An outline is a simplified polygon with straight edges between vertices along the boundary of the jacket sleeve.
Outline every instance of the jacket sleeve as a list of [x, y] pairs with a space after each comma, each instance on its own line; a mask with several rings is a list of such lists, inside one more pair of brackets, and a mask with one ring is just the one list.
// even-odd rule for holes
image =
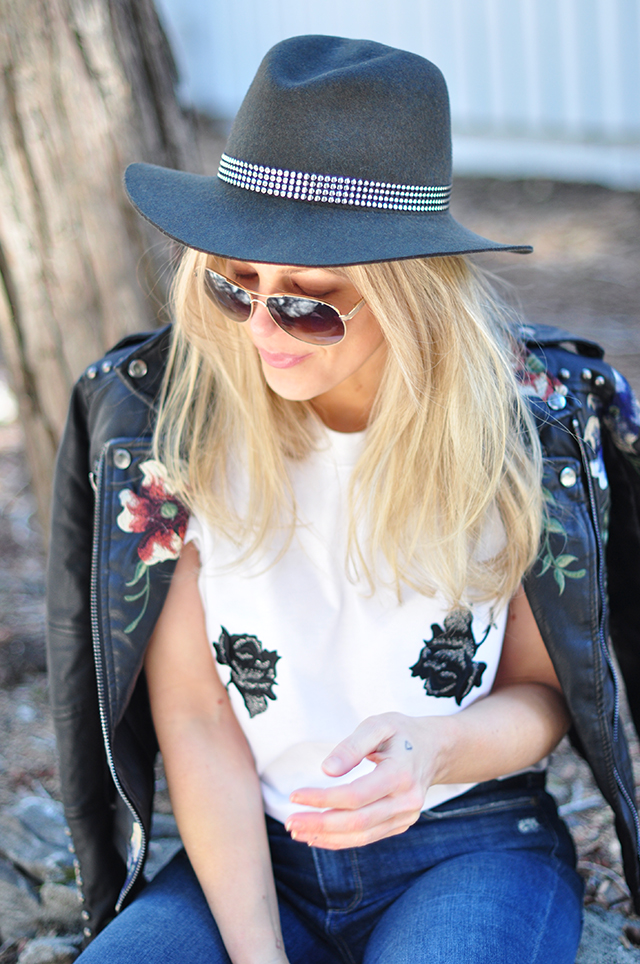
[[607, 561], [610, 607], [610, 634], [625, 682], [630, 708], [636, 729], [640, 733], [640, 649], [637, 644], [638, 630], [640, 623], [640, 407], [626, 379], [614, 370], [616, 386], [615, 392], [603, 415], [603, 451], [611, 492], [611, 509], [607, 550]]
[[108, 769], [101, 731], [92, 643], [90, 595], [94, 501], [89, 475], [91, 470], [87, 424], [88, 406], [82, 379], [74, 390], [67, 422], [57, 459], [54, 483], [51, 538], [47, 583], [48, 631], [47, 644], [50, 692], [57, 740], [63, 800], [76, 854], [76, 876], [84, 905], [87, 937], [95, 934], [108, 922], [125, 875], [125, 866], [113, 843], [113, 828], [115, 788]]

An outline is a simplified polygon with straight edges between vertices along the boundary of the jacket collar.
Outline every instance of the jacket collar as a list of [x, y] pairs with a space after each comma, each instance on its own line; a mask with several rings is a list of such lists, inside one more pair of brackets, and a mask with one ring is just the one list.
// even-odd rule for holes
[[108, 357], [115, 356], [113, 364], [114, 369], [127, 388], [141, 399], [151, 408], [156, 407], [170, 346], [171, 325], [167, 325], [155, 332], [143, 333], [125, 338], [114, 347]]

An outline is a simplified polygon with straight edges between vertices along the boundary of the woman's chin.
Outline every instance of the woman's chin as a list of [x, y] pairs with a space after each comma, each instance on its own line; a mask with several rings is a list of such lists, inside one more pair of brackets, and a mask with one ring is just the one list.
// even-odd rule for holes
[[275, 369], [266, 363], [263, 358], [262, 366], [265, 379], [270, 389], [282, 398], [291, 401], [307, 401], [315, 397], [318, 393], [307, 379], [297, 377], [292, 369]]

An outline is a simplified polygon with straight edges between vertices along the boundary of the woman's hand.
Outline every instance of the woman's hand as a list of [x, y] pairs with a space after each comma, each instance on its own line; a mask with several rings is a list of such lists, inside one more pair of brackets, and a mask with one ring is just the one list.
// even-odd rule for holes
[[337, 849], [364, 845], [388, 836], [401, 833], [416, 822], [423, 807], [426, 793], [440, 770], [439, 761], [446, 745], [447, 717], [414, 718], [398, 713], [387, 713], [369, 718], [359, 725], [353, 733], [336, 747], [323, 763], [323, 769], [329, 776], [340, 776], [349, 772], [363, 760], [368, 759], [377, 764], [374, 771], [347, 784], [326, 789], [303, 788], [291, 794], [291, 802], [324, 809], [321, 813], [298, 813], [291, 816], [285, 825], [294, 839], [327, 849]]
[[449, 716], [411, 718], [399, 713], [388, 713], [366, 719], [350, 736], [339, 744], [322, 765], [328, 776], [343, 776], [366, 758], [377, 764], [375, 770], [351, 783], [327, 789], [302, 788], [291, 793], [291, 802], [314, 807], [321, 811], [294, 813], [285, 824], [294, 839], [329, 850], [360, 846], [404, 831], [418, 819], [427, 791], [432, 784], [471, 784], [503, 776], [537, 763], [555, 747], [568, 728], [569, 719], [560, 686], [523, 590], [511, 600], [501, 659], [492, 692], [461, 711]]

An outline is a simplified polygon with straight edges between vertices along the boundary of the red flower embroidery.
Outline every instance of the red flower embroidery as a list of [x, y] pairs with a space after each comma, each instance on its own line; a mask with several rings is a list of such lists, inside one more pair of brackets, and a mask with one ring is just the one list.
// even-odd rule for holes
[[524, 349], [517, 359], [516, 374], [521, 384], [521, 389], [524, 395], [536, 396], [546, 402], [552, 394], [566, 396], [567, 392], [566, 386], [547, 371], [544, 365], [534, 353]]
[[138, 624], [148, 605], [150, 589], [149, 568], [163, 561], [177, 559], [180, 554], [188, 520], [187, 510], [175, 497], [168, 483], [164, 466], [155, 460], [147, 460], [139, 465], [143, 478], [138, 494], [131, 489], [123, 490], [119, 496], [123, 509], [117, 518], [118, 528], [129, 533], [143, 533], [144, 537], [139, 543], [137, 551], [140, 560], [133, 577], [126, 585], [130, 588], [143, 580], [143, 587], [137, 592], [124, 597], [127, 602], [143, 599], [142, 609], [136, 618], [126, 627], [125, 632], [131, 632]]
[[143, 477], [139, 494], [130, 489], [122, 491], [119, 496], [123, 509], [117, 520], [118, 526], [125, 532], [146, 533], [146, 537], [142, 539], [138, 548], [138, 556], [148, 567], [169, 559], [177, 559], [180, 553], [188, 519], [187, 511], [174, 496], [168, 484], [164, 467], [157, 461], [149, 460], [140, 464]]

